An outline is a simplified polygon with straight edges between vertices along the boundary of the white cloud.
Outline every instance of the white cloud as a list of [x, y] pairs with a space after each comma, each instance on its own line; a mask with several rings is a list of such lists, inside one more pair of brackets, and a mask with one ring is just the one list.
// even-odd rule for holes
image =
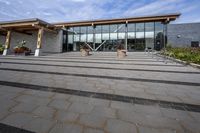
[[70, 1], [79, 2], [84, 2], [86, 0], [72, 0]]
[[[93, 19], [100, 19], [111, 18], [128, 17], [146, 15], [160, 14], [164, 14], [177, 12], [181, 12], [184, 14], [178, 22], [182, 22], [185, 18], [187, 19], [189, 15], [187, 14], [197, 14], [194, 18], [198, 16], [199, 17], [198, 11], [200, 12], [198, 6], [200, 3], [200, 1], [196, 0], [190, 0], [188, 3], [188, 0], [141, 0], [140, 1], [136, 0], [0, 0], [0, 21], [29, 18], [39, 18], [49, 22], [70, 21], [84, 20]], [[194, 21], [191, 18], [190, 21]]]
[[176, 4], [182, 1], [183, 0], [157, 0], [153, 2], [145, 5], [143, 5], [140, 7], [134, 9], [130, 9], [125, 12], [124, 15], [128, 14], [129, 15], [138, 15], [136, 16], [141, 15], [156, 14], [163, 12], [164, 11], [172, 10], [173, 12], [174, 7], [175, 9]]
[[0, 2], [4, 3], [8, 5], [10, 5], [10, 2], [6, 0], [0, 0]]

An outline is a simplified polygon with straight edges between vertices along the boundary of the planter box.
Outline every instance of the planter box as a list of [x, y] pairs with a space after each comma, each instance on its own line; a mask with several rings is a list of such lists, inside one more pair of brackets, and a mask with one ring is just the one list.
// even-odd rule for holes
[[89, 50], [87, 49], [81, 49], [81, 56], [89, 56]]
[[124, 50], [117, 50], [117, 56], [119, 59], [124, 58], [127, 56], [126, 53], [128, 51]]
[[19, 48], [18, 48], [14, 49], [15, 56], [16, 55], [22, 55], [26, 56], [30, 55], [31, 51], [32, 50], [27, 50]]

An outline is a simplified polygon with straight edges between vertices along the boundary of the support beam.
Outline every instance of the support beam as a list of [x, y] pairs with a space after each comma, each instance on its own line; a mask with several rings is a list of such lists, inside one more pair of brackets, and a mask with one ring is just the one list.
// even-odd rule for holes
[[5, 48], [8, 49], [10, 48], [10, 43], [11, 35], [11, 31], [7, 31], [6, 41], [5, 44]]
[[37, 45], [37, 47], [35, 51], [35, 56], [37, 56], [41, 55], [42, 39], [44, 31], [44, 28], [40, 28], [38, 32]]
[[8, 54], [9, 52], [10, 45], [11, 35], [11, 31], [10, 30], [8, 31], [7, 32], [5, 46], [5, 48], [3, 52], [3, 54], [4, 56]]
[[2, 33], [0, 33], [1, 36], [6, 36], [6, 34]]
[[8, 31], [4, 28], [3, 29], [0, 25], [0, 30], [4, 31]]
[[21, 31], [13, 29], [12, 31], [23, 34], [28, 35], [32, 35], [32, 33], [29, 33], [25, 31]]
[[96, 27], [93, 23], [92, 25], [93, 31], [93, 50], [95, 50], [95, 43], [96, 35], [95, 37], [96, 31]]
[[128, 39], [128, 21], [126, 21], [125, 28], [125, 47], [126, 51], [127, 49], [128, 45], [127, 47]]
[[33, 24], [32, 26], [39, 29], [43, 28], [45, 31], [48, 31], [53, 33], [56, 34], [58, 33], [56, 30], [48, 28], [41, 26]]

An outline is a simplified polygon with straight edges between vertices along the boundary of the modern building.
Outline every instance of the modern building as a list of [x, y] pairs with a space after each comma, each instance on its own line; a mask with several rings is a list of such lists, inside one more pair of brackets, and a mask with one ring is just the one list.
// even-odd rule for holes
[[169, 24], [167, 28], [168, 29], [167, 36], [168, 44], [172, 45], [174, 47], [185, 47], [196, 46], [200, 46], [199, 43], [200, 45], [200, 23], [186, 23], [182, 24]]
[[0, 44], [5, 44], [6, 49], [5, 49], [3, 54], [6, 55], [12, 53], [13, 47], [17, 45], [20, 41], [24, 40], [28, 43], [26, 44], [35, 54], [35, 56], [39, 56], [41, 52], [56, 53], [72, 51], [80, 51], [80, 46], [86, 45], [93, 51], [115, 51], [119, 45], [123, 46], [127, 51], [143, 51], [147, 48], [158, 50], [162, 49], [167, 42], [168, 29], [167, 26], [170, 22], [175, 20], [180, 16], [179, 12], [174, 14], [161, 15], [153, 16], [148, 16], [128, 18], [113, 19], [101, 20], [83, 21], [77, 22], [67, 22], [50, 24], [39, 19], [31, 19], [14, 21], [4, 22], [0, 22]]

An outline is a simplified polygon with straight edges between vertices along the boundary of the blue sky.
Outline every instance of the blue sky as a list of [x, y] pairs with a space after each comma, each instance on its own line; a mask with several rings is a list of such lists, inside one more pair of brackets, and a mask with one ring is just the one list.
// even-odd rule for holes
[[0, 0], [0, 21], [4, 21], [21, 19], [34, 18], [39, 18], [49, 22], [60, 22], [71, 21], [101, 19], [112, 18], [129, 17], [150, 15], [174, 13], [179, 12], [183, 15], [174, 23], [200, 22], [200, 0]]

